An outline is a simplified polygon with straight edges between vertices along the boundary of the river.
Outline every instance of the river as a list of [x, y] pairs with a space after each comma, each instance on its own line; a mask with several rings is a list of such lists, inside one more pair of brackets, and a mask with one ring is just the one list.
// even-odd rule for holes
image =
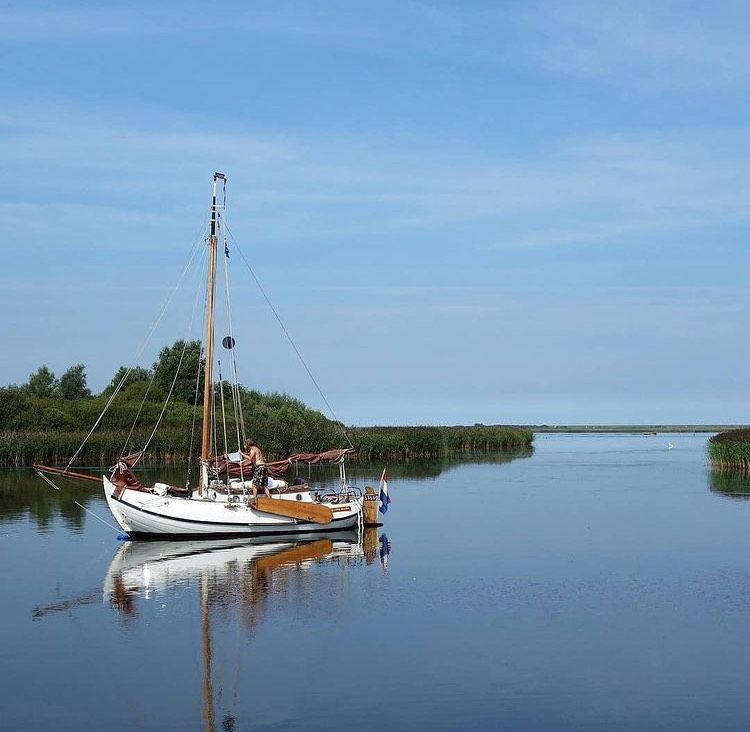
[[[102, 496], [86, 487], [56, 493], [27, 471], [0, 471], [0, 649], [0, 714], [3, 729], [68, 731], [86, 728], [152, 730], [408, 730], [501, 729], [546, 730], [672, 730], [745, 729], [750, 723], [750, 658], [744, 642], [750, 611], [750, 480], [713, 477], [706, 466], [706, 435], [537, 435], [533, 456], [389, 466], [392, 503], [383, 527], [360, 538], [353, 534], [323, 536], [312, 542], [137, 543], [117, 541], [117, 533], [74, 503], [110, 521]], [[380, 466], [352, 468], [356, 484], [377, 482]]]

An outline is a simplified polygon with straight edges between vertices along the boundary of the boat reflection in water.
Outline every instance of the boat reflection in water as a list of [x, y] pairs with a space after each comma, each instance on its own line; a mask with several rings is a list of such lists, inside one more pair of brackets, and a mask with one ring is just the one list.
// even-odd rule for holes
[[[343, 567], [380, 564], [380, 571], [386, 573], [390, 544], [385, 534], [372, 526], [360, 531], [346, 531], [266, 537], [186, 542], [127, 542], [120, 547], [110, 564], [103, 583], [104, 598], [123, 619], [132, 620], [138, 616], [138, 604], [161, 597], [170, 590], [197, 582], [200, 607], [203, 709], [204, 728], [211, 732], [215, 729], [215, 697], [212, 681], [213, 652], [211, 619], [216, 609], [237, 608], [243, 625], [252, 630], [263, 620], [268, 596], [285, 594], [288, 587], [315, 565], [326, 563]], [[235, 724], [234, 712], [228, 711], [223, 714], [221, 729], [233, 731]]]
[[137, 614], [135, 599], [141, 598], [145, 600], [178, 584], [197, 579], [200, 587], [205, 585], [217, 602], [233, 598], [247, 601], [251, 606], [256, 605], [275, 579], [283, 580], [288, 571], [303, 570], [312, 563], [330, 562], [348, 565], [357, 564], [373, 565], [378, 560], [385, 572], [390, 545], [385, 533], [379, 535], [375, 527], [367, 527], [361, 533], [355, 530], [267, 537], [187, 541], [127, 542], [120, 547], [109, 566], [103, 585], [104, 597], [116, 611], [132, 616]]

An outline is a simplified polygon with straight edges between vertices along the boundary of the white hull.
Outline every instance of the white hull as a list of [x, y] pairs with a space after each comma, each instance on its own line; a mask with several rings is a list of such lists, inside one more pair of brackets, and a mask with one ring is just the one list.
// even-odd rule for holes
[[[180, 537], [253, 536], [323, 532], [351, 528], [357, 526], [362, 507], [362, 499], [332, 506], [334, 520], [327, 524], [310, 523], [257, 511], [243, 503], [228, 505], [220, 496], [213, 500], [194, 498], [190, 499], [162, 496], [142, 491], [126, 489], [116, 498], [117, 489], [107, 477], [103, 476], [104, 491], [108, 506], [119, 526], [131, 536], [147, 538], [156, 537]], [[301, 501], [313, 502], [309, 492], [273, 497], [277, 500], [296, 501], [299, 494]]]

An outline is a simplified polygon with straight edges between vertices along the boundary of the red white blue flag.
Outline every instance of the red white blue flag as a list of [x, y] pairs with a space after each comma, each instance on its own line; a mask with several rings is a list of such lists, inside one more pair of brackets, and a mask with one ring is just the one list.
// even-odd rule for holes
[[386, 471], [384, 468], [381, 478], [380, 485], [380, 492], [379, 496], [380, 500], [380, 505], [379, 509], [380, 513], [385, 514], [391, 501], [388, 489], [388, 481]]

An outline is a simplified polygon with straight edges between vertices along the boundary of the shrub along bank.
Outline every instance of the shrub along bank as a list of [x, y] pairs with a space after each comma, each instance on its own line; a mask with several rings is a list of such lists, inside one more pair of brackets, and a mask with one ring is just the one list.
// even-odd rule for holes
[[711, 466], [718, 470], [737, 472], [750, 472], [750, 429], [738, 429], [720, 433], [710, 438], [708, 445], [708, 450]]

